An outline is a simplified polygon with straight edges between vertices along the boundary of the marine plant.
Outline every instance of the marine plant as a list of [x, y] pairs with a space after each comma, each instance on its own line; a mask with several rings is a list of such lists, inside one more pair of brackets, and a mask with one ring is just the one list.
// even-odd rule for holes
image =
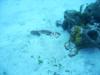
[[79, 26], [74, 26], [73, 30], [71, 34], [71, 39], [70, 39], [74, 44], [75, 42], [76, 47], [77, 46], [81, 44], [82, 37], [81, 36], [81, 27]]

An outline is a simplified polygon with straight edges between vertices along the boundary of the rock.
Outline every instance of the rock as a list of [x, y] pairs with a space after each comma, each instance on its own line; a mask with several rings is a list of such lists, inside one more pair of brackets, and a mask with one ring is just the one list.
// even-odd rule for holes
[[[80, 49], [93, 48], [99, 48], [100, 50], [100, 28], [98, 28], [98, 24], [97, 23], [93, 25], [87, 25], [86, 27], [82, 28], [79, 26], [75, 26], [73, 27], [71, 32], [70, 35], [70, 39], [69, 43], [67, 43], [64, 44], [65, 49], [69, 50], [71, 52], [67, 55], [70, 57], [72, 57], [76, 55], [76, 53], [77, 55]], [[75, 47], [71, 44], [70, 43], [72, 43], [76, 46]]]
[[[80, 7], [80, 11], [70, 10], [65, 11], [64, 16], [64, 20], [62, 24], [62, 27], [64, 31], [67, 30], [69, 32], [70, 36], [70, 37], [69, 41], [75, 45], [76, 50], [72, 50], [71, 48], [69, 47], [67, 47], [71, 45], [70, 44], [69, 42], [69, 45], [67, 46], [67, 44], [64, 45], [65, 49], [70, 50], [71, 49], [71, 51], [70, 52], [68, 55], [71, 57], [75, 56], [78, 52], [80, 49], [93, 48], [99, 48], [100, 50], [100, 0], [97, 0], [97, 1], [86, 6], [86, 7], [83, 12], [82, 8], [83, 6]], [[69, 48], [70, 48], [70, 49], [67, 49]]]
[[[82, 24], [86, 25], [90, 23], [92, 24], [95, 23], [100, 23], [100, 13], [99, 15], [100, 9], [100, 0], [98, 0], [94, 3], [92, 3], [86, 6], [86, 7], [83, 12], [82, 8], [83, 10], [83, 5], [80, 6], [80, 11], [72, 10], [66, 10], [64, 13], [64, 19], [63, 23], [62, 23], [62, 27], [65, 32], [66, 29], [69, 33], [70, 32], [72, 27], [76, 25], [81, 25]], [[57, 23], [57, 26], [61, 25], [61, 24]]]
[[[74, 43], [78, 49], [84, 49], [84, 48], [92, 48], [92, 47], [97, 47], [97, 48], [100, 48], [100, 30], [98, 30], [98, 28], [96, 28], [96, 25], [93, 25], [93, 27], [92, 26], [89, 26], [87, 28], [84, 28], [82, 30], [81, 36], [78, 36], [78, 37], [74, 37], [75, 35], [73, 36], [71, 35], [71, 38], [75, 39], [75, 38], [81, 37], [81, 39], [80, 42], [77, 44], [77, 42], [76, 42], [77, 40], [74, 41], [71, 39], [71, 41]], [[72, 33], [75, 33], [75, 31], [72, 32]], [[77, 34], [76, 35], [77, 35]]]
[[80, 21], [80, 14], [81, 16], [80, 12], [73, 10], [68, 10], [64, 12], [64, 20], [62, 26], [63, 30], [67, 30], [69, 33], [71, 29], [74, 25], [77, 25]]
[[98, 0], [94, 3], [89, 4], [91, 5], [86, 6], [85, 11], [84, 9], [84, 13], [89, 14], [87, 15], [91, 16], [91, 20], [95, 22], [100, 23], [100, 13], [99, 15], [100, 9], [100, 0]]
[[82, 13], [78, 11], [74, 11], [73, 9], [73, 11], [71, 10], [69, 11], [65, 11], [64, 16], [64, 20], [62, 26], [63, 30], [68, 30], [66, 31], [70, 32], [72, 27], [76, 25], [85, 25], [91, 22], [91, 18], [90, 15], [89, 15], [86, 13]]

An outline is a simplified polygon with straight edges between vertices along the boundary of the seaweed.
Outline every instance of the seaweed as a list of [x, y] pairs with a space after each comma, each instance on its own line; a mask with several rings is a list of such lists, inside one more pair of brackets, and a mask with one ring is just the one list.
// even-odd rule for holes
[[75, 45], [80, 45], [82, 37], [81, 36], [81, 30], [80, 26], [76, 26], [75, 25], [74, 30], [71, 34], [71, 40], [74, 44], [75, 42]]

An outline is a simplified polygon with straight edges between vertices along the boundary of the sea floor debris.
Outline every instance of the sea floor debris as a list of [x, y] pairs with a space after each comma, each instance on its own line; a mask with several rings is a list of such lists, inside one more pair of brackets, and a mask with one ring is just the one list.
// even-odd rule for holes
[[53, 37], [58, 38], [61, 34], [58, 32], [54, 32], [47, 30], [32, 30], [30, 33], [35, 36], [42, 36], [40, 35], [44, 34], [48, 36], [55, 36]]

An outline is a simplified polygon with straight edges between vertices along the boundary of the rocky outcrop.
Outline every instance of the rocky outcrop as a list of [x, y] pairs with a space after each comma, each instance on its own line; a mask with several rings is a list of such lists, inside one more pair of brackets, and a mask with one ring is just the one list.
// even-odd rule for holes
[[66, 31], [70, 32], [72, 27], [75, 25], [79, 24], [80, 20], [80, 14], [81, 16], [80, 12], [73, 10], [67, 10], [69, 11], [65, 11], [64, 14], [64, 20], [62, 26], [63, 30], [68, 30]]
[[64, 20], [61, 27], [62, 27], [64, 31], [67, 30], [69, 32], [70, 36], [70, 41], [75, 44], [75, 45], [78, 50], [81, 49], [87, 48], [96, 47], [100, 49], [100, 0], [97, 0], [97, 1], [86, 6], [86, 7], [83, 11], [82, 8], [83, 6], [80, 7], [80, 11], [70, 10], [66, 10], [64, 13]]
[[99, 15], [100, 9], [100, 0], [98, 0], [94, 3], [90, 3], [92, 4], [86, 6], [85, 10], [82, 12], [82, 7], [84, 6], [80, 6], [80, 11], [72, 10], [66, 10], [64, 13], [64, 20], [62, 26], [63, 30], [65, 30], [70, 31], [73, 26], [78, 25], [84, 25], [82, 24], [86, 25], [92, 23], [90, 24], [96, 23], [100, 23], [100, 13]]
[[[83, 30], [81, 34], [81, 39], [80, 44], [77, 45], [76, 43], [76, 45], [78, 49], [88, 48], [95, 47], [100, 48], [100, 32], [99, 28], [95, 28], [96, 24], [94, 24], [93, 27], [89, 26], [87, 28], [83, 28]], [[75, 43], [74, 41], [73, 43]]]

